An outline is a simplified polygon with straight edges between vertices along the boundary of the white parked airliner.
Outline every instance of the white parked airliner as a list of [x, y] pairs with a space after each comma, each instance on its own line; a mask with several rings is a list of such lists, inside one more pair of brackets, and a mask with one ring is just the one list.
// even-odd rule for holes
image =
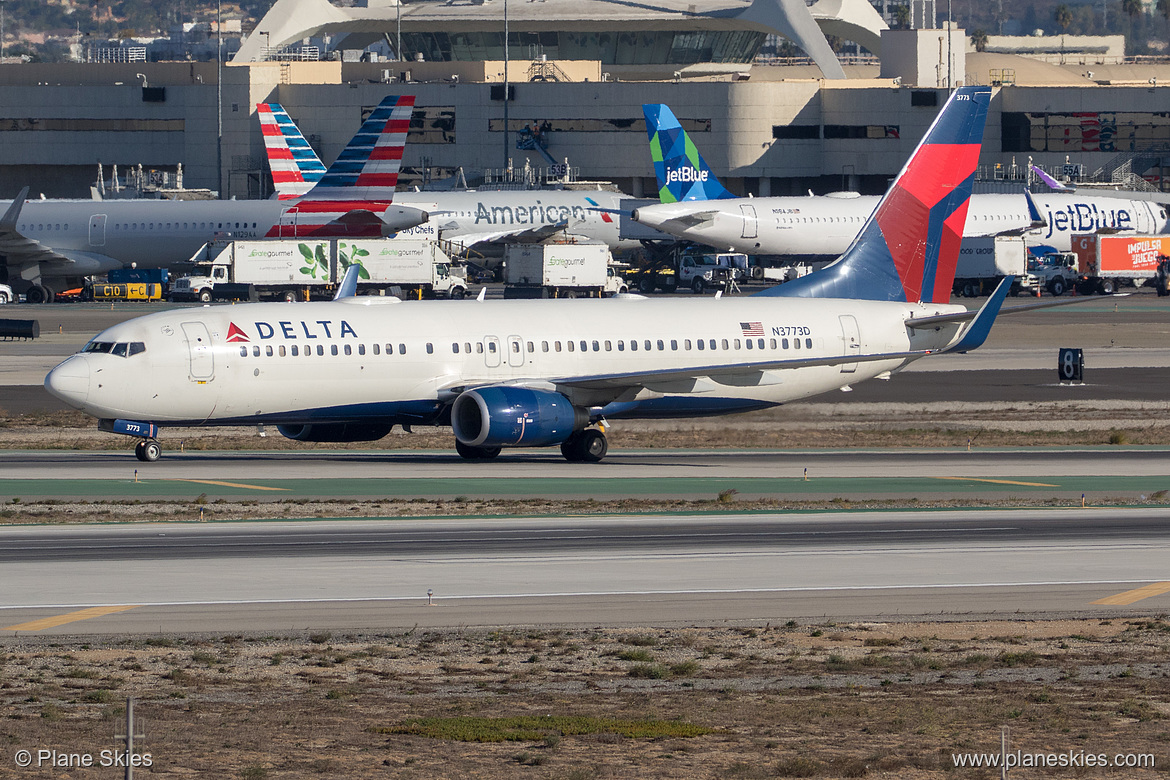
[[709, 415], [763, 408], [896, 373], [912, 361], [940, 351], [966, 351], [981, 345], [1006, 295], [1009, 278], [977, 313], [947, 303], [990, 95], [989, 88], [966, 87], [954, 93], [848, 253], [826, 269], [748, 298], [562, 300], [449, 302], [410, 302], [346, 295], [357, 281], [351, 275], [334, 302], [206, 307], [153, 314], [110, 327], [50, 372], [44, 381], [50, 393], [98, 418], [103, 429], [138, 437], [137, 457], [155, 461], [162, 451], [155, 437], [158, 426], [276, 424], [283, 435], [302, 441], [360, 441], [381, 438], [395, 425], [451, 425], [459, 454], [468, 459], [493, 458], [504, 447], [559, 445], [569, 461], [598, 461], [605, 455], [607, 418]]

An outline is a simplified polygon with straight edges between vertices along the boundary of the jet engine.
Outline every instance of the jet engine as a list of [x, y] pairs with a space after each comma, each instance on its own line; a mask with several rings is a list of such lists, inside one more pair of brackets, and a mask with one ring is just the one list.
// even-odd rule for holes
[[301, 442], [342, 443], [378, 440], [389, 434], [394, 424], [372, 423], [330, 423], [326, 424], [278, 425], [278, 431], [287, 438]]
[[519, 387], [497, 386], [468, 390], [457, 397], [451, 410], [451, 423], [456, 439], [467, 446], [488, 448], [507, 446], [545, 446], [564, 442], [576, 431], [589, 424], [589, 416], [585, 410], [575, 407], [562, 393]]
[[384, 236], [415, 227], [429, 221], [429, 215], [426, 211], [408, 206], [395, 204], [388, 207], [380, 216], [382, 223], [382, 232]]

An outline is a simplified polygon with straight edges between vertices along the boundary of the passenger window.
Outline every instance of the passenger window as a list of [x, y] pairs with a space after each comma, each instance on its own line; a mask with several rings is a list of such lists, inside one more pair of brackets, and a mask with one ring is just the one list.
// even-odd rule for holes
[[[380, 354], [380, 345], [376, 343], [372, 345], [372, 353], [376, 356]], [[295, 351], [295, 346], [294, 349]]]
[[752, 339], [746, 339], [745, 341], [745, 345], [747, 349], [752, 349], [754, 345]]
[[469, 354], [472, 352], [471, 344], [469, 342], [465, 342], [464, 344], [463, 351]]
[[330, 347], [330, 351], [332, 356], [337, 356], [338, 354], [338, 348], [336, 344], [332, 344]]
[[651, 340], [644, 340], [643, 346], [646, 351], [650, 351], [653, 349]]
[[631, 339], [630, 343], [630, 347], [631, 351], [638, 351], [638, 341], [635, 339]]
[[709, 344], [709, 349], [712, 350], [716, 350], [717, 348], [717, 344], [715, 339], [710, 339]]
[[696, 342], [697, 349], [701, 351], [705, 349], [705, 343], [703, 339], [698, 339]]
[[512, 352], [517, 355], [520, 351], [520, 341], [512, 341], [511, 344]]
[[359, 346], [358, 344], [358, 354], [362, 356], [366, 355], [366, 348], [364, 344], [360, 344]]
[[253, 356], [255, 357], [259, 357], [260, 355], [260, 350], [259, 346], [254, 346], [253, 349]]
[[298, 345], [291, 345], [291, 356], [299, 356], [299, 349]]
[[659, 351], [663, 351], [665, 350], [665, 346], [664, 341], [660, 339], [661, 340], [657, 340], [657, 347]]
[[344, 354], [348, 356], [352, 355], [352, 349], [350, 344], [345, 344], [343, 348], [344, 350]]
[[734, 339], [734, 349], [738, 350], [741, 349], [741, 340], [739, 339]]
[[545, 353], [549, 352], [549, 342], [547, 341], [543, 341], [541, 342], [542, 346], [542, 352], [546, 352]]
[[426, 350], [427, 354], [433, 354], [433, 343], [428, 342], [427, 344], [426, 342]]
[[280, 357], [285, 357], [286, 355], [286, 348], [284, 345], [280, 345], [278, 349], [278, 353]]
[[527, 350], [530, 354], [534, 352], [535, 352], [534, 346], [533, 342], [529, 341], [527, 344]]
[[575, 342], [571, 341], [567, 341], [567, 351], [571, 353], [574, 352], [575, 348]]
[[812, 343], [812, 339], [810, 338], [806, 338], [805, 340], [805, 344], [806, 348], [811, 349], [813, 345]]
[[584, 352], [588, 352], [588, 344], [585, 340], [581, 340], [579, 344], [580, 347], [580, 351]]
[[594, 339], [592, 343], [593, 351], [596, 352], [600, 351], [600, 345], [598, 341]]
[[452, 352], [456, 354], [458, 354], [460, 351], [459, 343], [455, 342], [453, 343], [452, 344]]
[[721, 343], [722, 349], [726, 351], [727, 350], [729, 349], [729, 343], [727, 339], [722, 339]]
[[497, 351], [495, 342], [489, 342], [488, 345], [488, 351], [493, 354]]
[[777, 342], [775, 338], [771, 338], [773, 339], [770, 339], [770, 347], [773, 351], [777, 348]]
[[606, 352], [612, 351], [612, 343], [609, 339], [604, 342], [605, 350]]
[[782, 338], [781, 343], [782, 349], [786, 350], [789, 349], [789, 340], [786, 338]]
[[559, 340], [554, 342], [554, 348], [555, 352], [559, 352], [558, 353], [562, 351], [562, 345], [560, 341]]
[[692, 349], [692, 343], [690, 339], [686, 339], [685, 341], [684, 339], [684, 349], [688, 351]]
[[392, 355], [394, 351], [392, 344], [388, 343], [385, 346], [385, 355]]
[[483, 343], [481, 342], [477, 342], [476, 345], [476, 352], [482, 354], [484, 351]]
[[399, 354], [402, 355], [406, 355], [407, 353], [406, 345], [404, 343], [400, 343], [399, 346]]
[[617, 343], [617, 347], [618, 351], [624, 351], [625, 347], [624, 342], [623, 340], [618, 340]]
[[240, 356], [242, 357], [246, 357], [248, 352], [247, 347], [240, 347]]
[[677, 340], [673, 339], [670, 342], [671, 350], [673, 351], [677, 351], [678, 349], [678, 344]]
[[319, 356], [323, 356], [324, 354], [324, 349], [323, 345], [318, 344], [316, 348], [317, 355]]
[[765, 341], [762, 337], [757, 340], [757, 345], [759, 349], [764, 349], [765, 347]]
[[801, 344], [800, 339], [793, 339], [793, 346], [796, 350], [801, 348]]

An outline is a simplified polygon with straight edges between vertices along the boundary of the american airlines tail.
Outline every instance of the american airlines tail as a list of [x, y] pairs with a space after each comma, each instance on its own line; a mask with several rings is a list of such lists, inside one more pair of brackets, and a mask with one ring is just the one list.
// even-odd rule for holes
[[990, 87], [962, 87], [953, 94], [852, 244], [837, 261], [818, 272], [758, 293], [765, 296], [829, 298], [944, 303], [949, 301], [990, 99]]
[[275, 191], [279, 199], [290, 199], [305, 195], [324, 175], [326, 168], [290, 116], [279, 103], [258, 103], [257, 108]]
[[643, 104], [646, 126], [659, 189], [659, 195], [661, 203], [732, 198], [736, 197], [724, 188], [710, 169], [678, 120], [668, 107], [662, 104]]
[[391, 95], [382, 100], [334, 162], [307, 193], [291, 202], [278, 224], [269, 231], [268, 237], [280, 237], [290, 232], [296, 235], [322, 235], [355, 237], [378, 237], [425, 222], [428, 215], [419, 209], [392, 205], [415, 97]]

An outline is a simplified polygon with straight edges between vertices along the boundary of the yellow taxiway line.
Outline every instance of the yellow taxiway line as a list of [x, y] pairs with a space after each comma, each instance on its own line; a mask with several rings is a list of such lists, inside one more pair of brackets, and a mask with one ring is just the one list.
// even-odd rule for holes
[[94, 618], [136, 608], [141, 605], [120, 605], [116, 606], [95, 607], [6, 627], [0, 630], [11, 631], [39, 631], [70, 623]]
[[1129, 605], [1138, 601], [1170, 592], [1170, 582], [1158, 582], [1091, 602], [1096, 605]]
[[266, 491], [289, 491], [289, 488], [253, 485], [247, 484], [213, 480], [191, 479], [174, 479], [166, 481], [178, 481], [219, 486]]
[[1060, 487], [1060, 485], [1044, 483], [1040, 483], [995, 479], [954, 476], [938, 476], [932, 478], [943, 480], [966, 481], [971, 481], [987, 483], [1011, 485], [1035, 487]]

